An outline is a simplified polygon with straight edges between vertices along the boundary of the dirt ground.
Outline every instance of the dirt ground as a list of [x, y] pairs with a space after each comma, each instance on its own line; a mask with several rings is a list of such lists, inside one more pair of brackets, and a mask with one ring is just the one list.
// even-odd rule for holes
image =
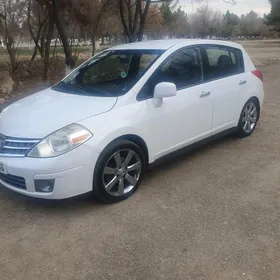
[[174, 161], [166, 163], [149, 172], [139, 190], [128, 200], [115, 205], [103, 205], [95, 201], [90, 197], [82, 197], [58, 202], [37, 200], [21, 196], [0, 187], [0, 280], [12, 280], [87, 279], [91, 280], [108, 279], [141, 279], [238, 280], [242, 279], [255, 280], [280, 280], [280, 274], [280, 144], [280, 65], [278, 61], [280, 57], [280, 49], [274, 46], [258, 48], [250, 45], [247, 48], [258, 66], [264, 72], [266, 97], [260, 122], [255, 132], [251, 137], [239, 140], [228, 137], [188, 155], [183, 155]]

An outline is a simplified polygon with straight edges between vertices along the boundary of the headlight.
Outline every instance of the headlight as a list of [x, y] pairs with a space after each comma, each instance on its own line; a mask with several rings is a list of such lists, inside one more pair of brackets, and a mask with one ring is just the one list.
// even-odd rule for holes
[[55, 157], [68, 152], [74, 149], [82, 144], [92, 137], [92, 135], [87, 129], [80, 125], [76, 124], [72, 124], [51, 134], [41, 141], [29, 152], [27, 156], [30, 157], [44, 158], [45, 157]]

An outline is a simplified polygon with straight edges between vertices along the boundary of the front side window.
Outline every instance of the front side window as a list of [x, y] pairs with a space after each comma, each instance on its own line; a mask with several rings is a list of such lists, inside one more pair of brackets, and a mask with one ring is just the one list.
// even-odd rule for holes
[[94, 57], [87, 63], [73, 72], [65, 79], [53, 87], [54, 90], [75, 94], [82, 94], [98, 96], [119, 96], [124, 94], [132, 88], [164, 51], [162, 50], [117, 50], [113, 51], [106, 51]]
[[141, 90], [138, 97], [139, 100], [149, 98], [153, 96], [154, 87], [159, 83], [164, 82], [171, 82], [175, 84], [178, 90], [188, 87], [196, 85], [202, 83], [202, 68], [201, 57], [199, 48], [194, 47], [190, 47], [176, 52], [161, 65], [155, 72], [151, 77], [146, 84]]
[[195, 48], [186, 48], [188, 49], [181, 50], [177, 52], [169, 59], [163, 64], [157, 73], [154, 78], [157, 83], [162, 82], [171, 82], [176, 84], [178, 90], [201, 83], [202, 81], [202, 74], [200, 53], [199, 49]]
[[204, 61], [203, 70], [204, 68], [204, 81], [209, 81], [237, 74], [244, 72], [244, 68], [242, 54], [240, 50], [234, 48], [222, 46], [205, 46], [206, 54], [206, 61]]

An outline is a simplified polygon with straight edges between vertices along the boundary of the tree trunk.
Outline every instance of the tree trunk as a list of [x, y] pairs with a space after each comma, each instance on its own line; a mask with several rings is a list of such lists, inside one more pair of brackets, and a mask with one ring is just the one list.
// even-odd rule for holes
[[37, 55], [38, 48], [36, 44], [31, 58], [29, 64], [30, 65]]
[[41, 47], [39, 50], [41, 58], [42, 59], [44, 59], [45, 55], [45, 42], [46, 32], [46, 28], [44, 28], [42, 35], [40, 39], [40, 43]]
[[72, 50], [70, 45], [68, 41], [68, 37], [66, 33], [65, 27], [62, 21], [59, 6], [59, 1], [57, 0], [52, 0], [51, 3], [52, 1], [53, 14], [57, 29], [61, 39], [63, 46], [65, 56], [66, 70], [67, 73], [68, 69], [73, 69], [75, 66], [75, 62], [72, 56]]
[[146, 22], [147, 17], [151, 2], [151, 0], [147, 0], [145, 6], [143, 13], [140, 9], [140, 22], [139, 31], [137, 36], [138, 41], [142, 41], [143, 39], [144, 32], [145, 28]]
[[96, 42], [95, 38], [95, 34], [92, 34], [91, 38], [92, 52], [92, 56], [94, 56], [96, 49], [96, 45], [95, 47]]
[[[50, 57], [50, 46], [53, 33], [54, 29], [54, 21], [52, 16], [51, 16], [50, 16], [48, 28], [47, 41], [46, 39], [45, 48], [44, 65], [43, 81], [47, 81], [49, 77]], [[49, 14], [51, 15], [51, 13]], [[50, 8], [51, 10], [51, 7]]]
[[52, 59], [55, 55], [55, 53], [56, 51], [58, 38], [56, 38], [54, 48], [53, 46]]
[[125, 36], [126, 37], [128, 42], [132, 42], [134, 41], [132, 36], [131, 35], [129, 31], [129, 29], [126, 22], [125, 17], [124, 5], [123, 0], [119, 0], [119, 6], [121, 21], [124, 28], [124, 32]]
[[12, 37], [8, 34], [6, 34], [5, 39], [5, 43], [10, 60], [10, 62], [12, 67], [12, 71], [13, 73], [16, 67], [16, 54], [17, 50], [14, 45], [14, 41]]
[[31, 37], [35, 45], [35, 48], [31, 59], [31, 63], [34, 60], [37, 54], [38, 50], [39, 50], [42, 59], [44, 55], [43, 54], [41, 47], [44, 43], [42, 39], [41, 41], [41, 45], [39, 45], [39, 42], [42, 37], [42, 35], [47, 24], [47, 18], [45, 18], [43, 22], [39, 22], [39, 27], [36, 36], [35, 35], [32, 29], [31, 16], [31, 4], [32, 4], [31, 0], [29, 0], [28, 4], [27, 19], [28, 26]]
[[12, 68], [12, 72], [14, 72], [16, 63], [15, 64], [16, 60], [15, 55], [15, 50], [14, 52], [13, 47], [12, 48], [9, 43], [9, 46], [7, 43], [7, 50], [9, 55]]

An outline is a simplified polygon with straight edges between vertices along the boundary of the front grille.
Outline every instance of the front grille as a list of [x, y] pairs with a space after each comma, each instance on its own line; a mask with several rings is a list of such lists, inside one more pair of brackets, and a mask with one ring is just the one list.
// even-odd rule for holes
[[22, 189], [26, 189], [26, 183], [24, 178], [13, 175], [0, 173], [0, 180], [1, 180], [6, 183], [14, 187]]
[[24, 157], [40, 140], [36, 139], [25, 139], [9, 137], [0, 134], [0, 156], [20, 157]]

